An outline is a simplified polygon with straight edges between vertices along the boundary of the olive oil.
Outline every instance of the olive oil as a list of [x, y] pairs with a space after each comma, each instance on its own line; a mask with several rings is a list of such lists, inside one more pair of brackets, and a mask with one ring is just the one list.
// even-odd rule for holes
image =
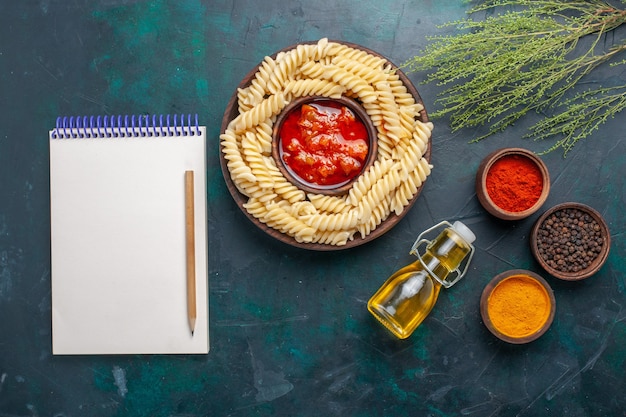
[[[472, 242], [476, 239], [474, 235], [462, 222], [455, 222], [440, 233], [434, 240], [429, 242], [419, 238], [412, 250], [419, 257], [417, 261], [404, 267], [393, 274], [368, 302], [368, 311], [397, 337], [403, 339], [409, 337], [428, 315], [436, 303], [441, 287], [450, 287], [464, 275], [457, 269], [473, 250]], [[416, 250], [420, 242], [428, 242], [425, 253], [421, 256]], [[448, 279], [453, 271], [457, 273], [452, 281]]]

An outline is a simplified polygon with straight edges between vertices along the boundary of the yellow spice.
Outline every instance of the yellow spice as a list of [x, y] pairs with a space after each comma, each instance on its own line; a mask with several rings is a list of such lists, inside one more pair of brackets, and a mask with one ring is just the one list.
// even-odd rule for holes
[[489, 318], [495, 328], [506, 336], [519, 338], [531, 335], [539, 330], [546, 322], [550, 314], [550, 299], [545, 288], [533, 278], [526, 275], [516, 275], [499, 282], [489, 296], [487, 309]]

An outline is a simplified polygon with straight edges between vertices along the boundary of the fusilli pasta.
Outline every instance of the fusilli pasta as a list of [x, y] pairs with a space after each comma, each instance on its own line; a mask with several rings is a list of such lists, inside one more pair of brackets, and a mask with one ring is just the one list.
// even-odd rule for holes
[[[384, 58], [344, 44], [321, 39], [316, 44], [304, 44], [264, 59], [246, 87], [238, 89], [236, 93], [238, 116], [233, 118], [220, 136], [221, 150], [232, 181], [239, 192], [247, 198], [243, 206], [250, 215], [266, 225], [290, 236], [297, 242], [341, 246], [354, 239], [357, 233], [364, 239], [392, 214], [400, 215], [430, 174], [432, 167], [425, 157], [434, 124], [422, 121], [420, 113], [424, 109], [403, 83], [393, 65]], [[304, 192], [284, 177], [271, 154], [274, 122], [278, 114], [295, 98], [312, 95], [335, 98], [345, 95], [359, 101], [377, 130], [377, 149], [376, 160], [354, 183], [346, 195], [336, 196]]]

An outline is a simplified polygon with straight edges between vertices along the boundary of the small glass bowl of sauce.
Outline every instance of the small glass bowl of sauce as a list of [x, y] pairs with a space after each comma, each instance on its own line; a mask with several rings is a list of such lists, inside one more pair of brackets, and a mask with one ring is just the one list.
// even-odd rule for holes
[[338, 195], [346, 193], [352, 186], [353, 182], [375, 161], [377, 149], [377, 131], [366, 112], [357, 101], [347, 97], [333, 98], [314, 96], [308, 96], [293, 100], [276, 119], [273, 132], [272, 154], [283, 175], [291, 182], [304, 191], [329, 195]]

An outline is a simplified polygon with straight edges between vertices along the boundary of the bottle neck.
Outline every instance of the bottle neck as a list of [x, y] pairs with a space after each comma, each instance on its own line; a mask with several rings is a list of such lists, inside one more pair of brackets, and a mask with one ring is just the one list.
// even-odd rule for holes
[[421, 266], [425, 268], [434, 279], [447, 287], [452, 284], [447, 283], [446, 279], [452, 271], [457, 269], [471, 250], [471, 246], [453, 230], [448, 228], [443, 231], [439, 236], [428, 245], [425, 252], [421, 257]]
[[442, 263], [440, 259], [434, 256], [431, 252], [427, 252], [422, 256], [422, 260], [420, 263], [419, 259], [416, 263], [418, 267], [426, 269], [426, 272], [438, 281], [444, 281], [450, 273], [450, 269], [449, 269]]

